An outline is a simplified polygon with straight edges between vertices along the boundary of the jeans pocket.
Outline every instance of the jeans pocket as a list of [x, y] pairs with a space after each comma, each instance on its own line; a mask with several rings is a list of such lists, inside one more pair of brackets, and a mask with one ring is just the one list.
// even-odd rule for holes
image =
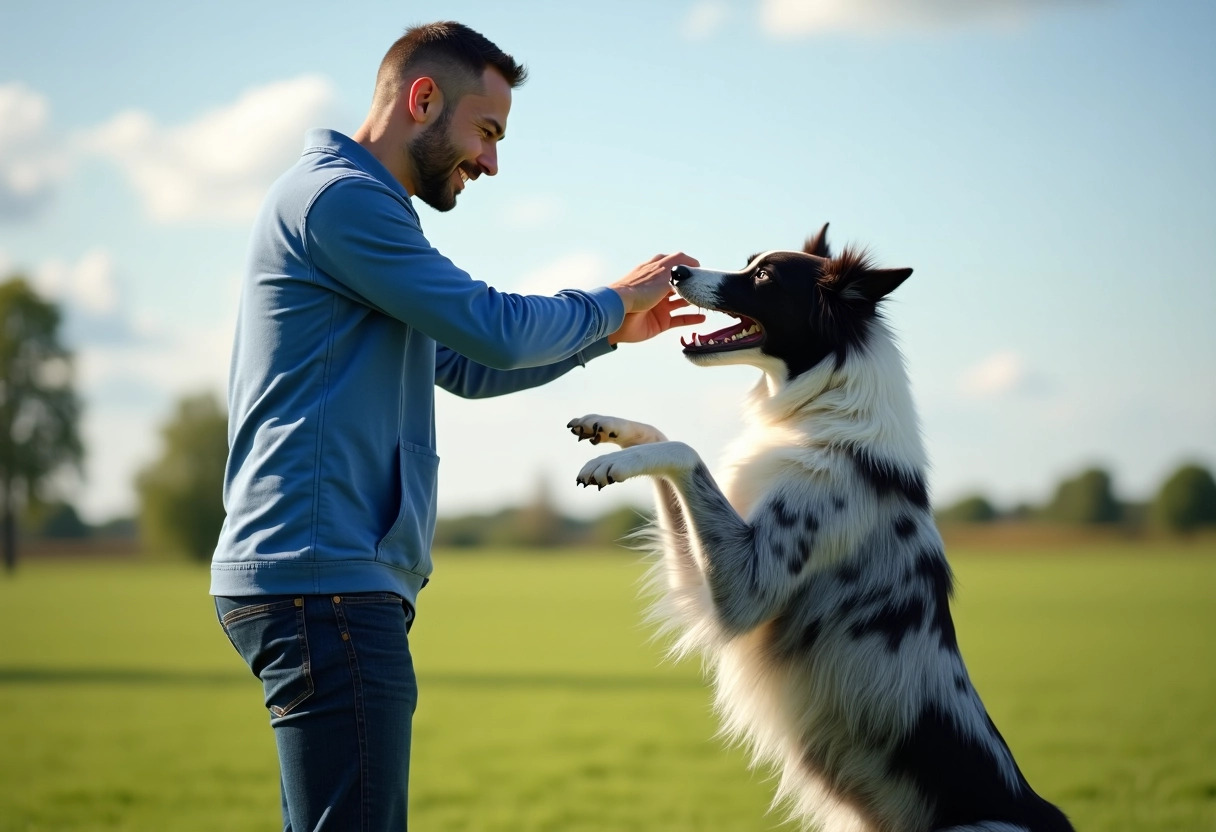
[[262, 598], [232, 606], [232, 599], [216, 599], [222, 611], [221, 624], [229, 639], [255, 675], [263, 684], [266, 708], [276, 717], [284, 717], [314, 693], [303, 598], [280, 598]]

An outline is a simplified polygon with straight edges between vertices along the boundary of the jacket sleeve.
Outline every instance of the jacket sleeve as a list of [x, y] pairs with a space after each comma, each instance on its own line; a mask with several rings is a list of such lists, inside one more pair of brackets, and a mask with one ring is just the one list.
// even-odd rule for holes
[[615, 350], [604, 338], [571, 357], [554, 363], [537, 367], [508, 370], [499, 370], [477, 363], [442, 345], [437, 345], [436, 358], [436, 384], [451, 393], [466, 398], [484, 398], [503, 395], [542, 385], [559, 377], [575, 367], [583, 366], [591, 359]]
[[563, 290], [555, 296], [524, 295], [500, 292], [465, 273], [428, 243], [413, 212], [383, 184], [369, 178], [351, 176], [337, 180], [322, 191], [306, 214], [305, 237], [309, 256], [320, 271], [317, 280], [333, 280], [336, 289], [350, 293], [377, 310], [406, 323], [486, 368], [503, 370], [550, 365], [570, 358], [618, 329], [624, 317], [624, 305], [615, 291], [606, 287], [589, 291]]

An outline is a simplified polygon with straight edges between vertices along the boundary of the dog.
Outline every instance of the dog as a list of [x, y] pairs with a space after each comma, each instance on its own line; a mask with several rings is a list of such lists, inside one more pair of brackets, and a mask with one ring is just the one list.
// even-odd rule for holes
[[681, 341], [686, 357], [698, 366], [749, 364], [764, 371], [749, 400], [747, 428], [728, 455], [729, 466], [721, 488], [697, 452], [646, 424], [591, 413], [567, 425], [579, 439], [617, 444], [622, 449], [590, 460], [577, 475], [579, 485], [602, 487], [643, 475], [654, 479], [655, 619], [672, 638], [674, 655], [703, 654], [726, 735], [748, 746], [756, 763], [773, 765], [781, 772], [773, 805], [785, 805], [792, 819], [828, 832], [1058, 832], [1073, 829], [1064, 813], [1032, 790], [978, 696], [961, 657], [949, 606], [954, 580], [931, 511], [926, 482], [926, 459], [903, 359], [879, 306], [911, 273], [911, 269], [877, 269], [864, 252], [847, 248], [833, 258], [824, 227], [799, 251], [770, 251], [752, 257], [741, 272], [676, 266], [670, 277], [676, 292], [692, 305], [737, 317], [735, 326]]

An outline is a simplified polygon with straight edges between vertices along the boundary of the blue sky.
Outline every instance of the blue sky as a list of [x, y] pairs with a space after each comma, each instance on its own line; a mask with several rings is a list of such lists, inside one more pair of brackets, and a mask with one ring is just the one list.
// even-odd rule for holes
[[[460, 265], [502, 289], [543, 292], [608, 283], [655, 253], [683, 249], [709, 267], [736, 268], [755, 250], [799, 246], [807, 233], [830, 220], [833, 242], [867, 245], [881, 264], [916, 269], [887, 307], [907, 359], [932, 464], [931, 485], [938, 503], [979, 489], [1004, 504], [1045, 499], [1059, 479], [1094, 463], [1110, 470], [1123, 497], [1146, 498], [1181, 461], [1216, 465], [1216, 11], [1211, 2], [1107, 2], [1103, 0], [703, 0], [601, 4], [462, 2], [215, 2], [184, 7], [158, 2], [51, 2], [0, 12], [0, 272], [23, 271], [67, 309], [67, 336], [77, 352], [89, 455], [84, 480], [64, 483], [68, 494], [93, 521], [134, 510], [132, 475], [158, 453], [158, 429], [180, 394], [223, 389], [248, 226], [263, 190], [295, 158], [311, 125], [353, 132], [365, 114], [377, 65], [388, 46], [409, 24], [450, 17], [477, 28], [529, 66], [532, 78], [516, 94], [498, 176], [473, 183], [451, 214], [420, 209], [429, 238]], [[695, 369], [680, 356], [678, 332], [628, 347], [542, 389], [489, 402], [439, 398], [440, 504], [445, 514], [493, 508], [525, 499], [544, 484], [564, 510], [585, 516], [621, 502], [648, 503], [648, 488], [635, 482], [597, 493], [574, 488], [574, 475], [592, 450], [564, 434], [565, 421], [588, 411], [649, 421], [699, 448], [712, 465], [740, 423], [740, 400], [757, 375], [746, 368]]]

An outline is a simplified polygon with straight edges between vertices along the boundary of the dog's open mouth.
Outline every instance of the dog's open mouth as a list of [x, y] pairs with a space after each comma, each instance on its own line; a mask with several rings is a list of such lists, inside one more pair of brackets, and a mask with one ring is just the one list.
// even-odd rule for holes
[[737, 315], [738, 323], [707, 335], [693, 334], [690, 340], [682, 337], [681, 342], [685, 353], [708, 353], [744, 349], [757, 346], [764, 341], [764, 330], [756, 321], [745, 316]]

